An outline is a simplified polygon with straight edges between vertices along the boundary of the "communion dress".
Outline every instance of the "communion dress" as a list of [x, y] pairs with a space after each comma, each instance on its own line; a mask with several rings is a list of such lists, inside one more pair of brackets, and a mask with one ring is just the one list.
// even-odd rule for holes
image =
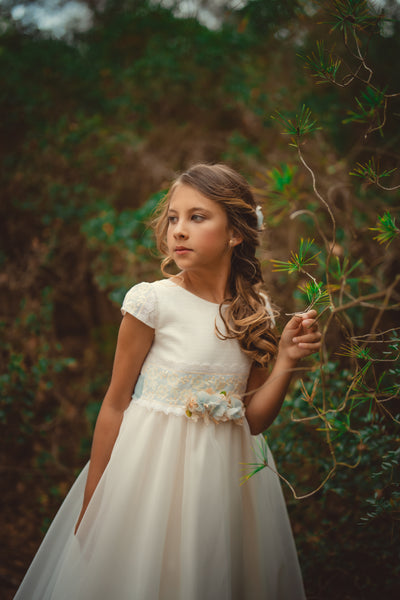
[[92, 497], [76, 535], [74, 529], [82, 504], [88, 466], [80, 474], [57, 514], [16, 595], [14, 600], [296, 600], [305, 598], [295, 546], [279, 481], [270, 451], [268, 457], [268, 466], [240, 486], [240, 479], [257, 459], [255, 454], [264, 437], [251, 435], [240, 398], [245, 390], [251, 364], [236, 340], [221, 340], [216, 336], [215, 323], [223, 330], [218, 305], [200, 298], [169, 280], [137, 284], [127, 292], [121, 309], [155, 329], [154, 341], [144, 362], [130, 403], [124, 414], [120, 430], [108, 464]]

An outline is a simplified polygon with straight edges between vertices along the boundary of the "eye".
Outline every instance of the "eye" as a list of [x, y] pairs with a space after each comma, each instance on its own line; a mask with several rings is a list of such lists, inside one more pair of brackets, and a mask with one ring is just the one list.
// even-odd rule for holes
[[192, 218], [193, 221], [197, 222], [201, 222], [205, 220], [205, 217], [203, 215], [197, 214], [193, 214], [191, 218]]
[[170, 215], [169, 217], [168, 215], [168, 223], [171, 224], [175, 224], [177, 221], [177, 217], [175, 216]]

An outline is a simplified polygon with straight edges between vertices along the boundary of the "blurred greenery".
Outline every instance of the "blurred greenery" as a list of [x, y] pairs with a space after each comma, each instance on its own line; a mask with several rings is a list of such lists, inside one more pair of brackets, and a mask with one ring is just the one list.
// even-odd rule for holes
[[393, 58], [400, 53], [400, 8], [388, 1], [382, 13], [363, 0], [316, 2], [250, 0], [244, 8], [226, 10], [219, 29], [210, 30], [193, 17], [177, 19], [172, 10], [146, 0], [113, 1], [94, 13], [93, 27], [66, 40], [53, 38], [2, 15], [0, 41], [0, 108], [1, 202], [0, 206], [1, 326], [0, 420], [3, 464], [2, 579], [5, 599], [12, 596], [37, 547], [43, 533], [89, 453], [91, 433], [110, 373], [123, 293], [135, 282], [159, 278], [159, 261], [149, 223], [153, 210], [176, 172], [197, 161], [226, 161], [250, 178], [268, 221], [260, 252], [267, 288], [283, 316], [312, 305], [318, 308], [325, 345], [319, 360], [310, 361], [291, 391], [279, 418], [268, 434], [284, 483], [309, 600], [397, 598], [399, 590], [399, 308], [399, 111], [400, 73]]

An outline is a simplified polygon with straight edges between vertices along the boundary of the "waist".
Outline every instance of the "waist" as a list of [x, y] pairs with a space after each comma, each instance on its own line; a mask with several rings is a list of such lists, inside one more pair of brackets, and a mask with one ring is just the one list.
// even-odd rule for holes
[[247, 383], [247, 378], [244, 374], [199, 372], [187, 371], [155, 365], [147, 365], [139, 376], [132, 399], [132, 401], [156, 410], [179, 415], [185, 415], [195, 420], [201, 418], [217, 422], [231, 420], [237, 420], [243, 416], [244, 410], [241, 397], [245, 391]]

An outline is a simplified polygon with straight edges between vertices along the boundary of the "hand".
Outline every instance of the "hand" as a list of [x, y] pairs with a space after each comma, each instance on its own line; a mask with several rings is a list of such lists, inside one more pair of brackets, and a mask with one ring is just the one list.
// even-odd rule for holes
[[320, 349], [321, 343], [321, 336], [316, 319], [317, 313], [314, 309], [307, 312], [296, 314], [286, 325], [282, 333], [279, 345], [278, 353], [283, 356], [288, 360], [295, 362], [316, 352]]

